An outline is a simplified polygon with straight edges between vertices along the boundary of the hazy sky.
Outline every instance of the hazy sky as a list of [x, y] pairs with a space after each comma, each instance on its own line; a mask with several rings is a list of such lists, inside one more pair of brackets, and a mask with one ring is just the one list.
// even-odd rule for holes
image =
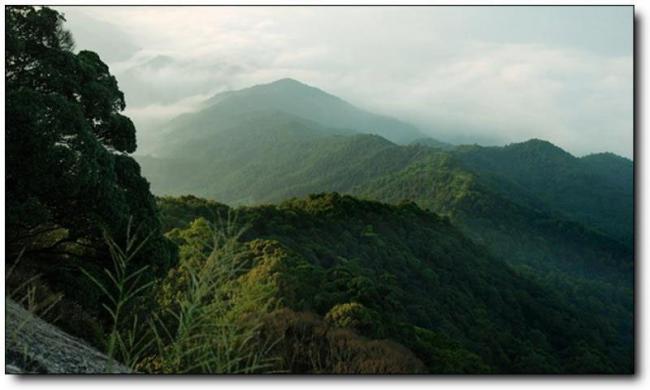
[[632, 7], [545, 7], [55, 7], [64, 12], [79, 49], [93, 49], [108, 63], [126, 95], [128, 113], [142, 132], [154, 132], [156, 125], [192, 108], [215, 93], [290, 77], [325, 90], [363, 108], [411, 122], [438, 139], [459, 143], [504, 144], [536, 137], [546, 139], [577, 155], [608, 150], [631, 158], [633, 149], [633, 20]]

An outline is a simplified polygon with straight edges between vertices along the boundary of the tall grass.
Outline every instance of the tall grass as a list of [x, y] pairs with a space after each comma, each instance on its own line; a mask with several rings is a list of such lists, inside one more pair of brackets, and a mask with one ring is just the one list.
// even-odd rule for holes
[[137, 233], [132, 231], [132, 217], [127, 224], [125, 246], [120, 246], [107, 231], [104, 231], [104, 240], [108, 247], [113, 265], [112, 269], [104, 269], [105, 279], [101, 281], [83, 268], [81, 270], [104, 294], [108, 301], [103, 307], [110, 316], [111, 323], [107, 343], [107, 355], [109, 359], [107, 371], [111, 370], [116, 358], [128, 367], [133, 368], [137, 363], [141, 355], [147, 348], [149, 343], [145, 337], [141, 337], [142, 330], [137, 314], [124, 313], [124, 310], [131, 301], [153, 285], [153, 281], [141, 282], [142, 275], [150, 266], [144, 266], [134, 270], [130, 267], [132, 261], [151, 236], [151, 233], [140, 240]]
[[[127, 229], [127, 238], [124, 247], [119, 246], [109, 235], [105, 237], [113, 262], [113, 270], [105, 270], [107, 283], [84, 271], [106, 296], [109, 303], [103, 306], [109, 314], [112, 322], [107, 344], [107, 354], [111, 360], [115, 358], [134, 370], [155, 373], [254, 373], [269, 371], [274, 361], [269, 357], [273, 343], [261, 337], [262, 315], [271, 310], [274, 304], [274, 287], [268, 283], [246, 284], [241, 282], [241, 276], [247, 272], [251, 265], [241, 254], [242, 245], [238, 240], [246, 229], [237, 223], [236, 214], [230, 212], [225, 219], [218, 217], [214, 223], [205, 225], [200, 233], [199, 251], [184, 251], [178, 267], [152, 289], [152, 282], [140, 283], [141, 277], [148, 267], [132, 269], [130, 262], [149, 238], [138, 240], [137, 235], [131, 234], [131, 222]], [[148, 322], [141, 321], [134, 312], [124, 310], [132, 301], [147, 291], [160, 295], [173, 289], [172, 300], [151, 311]]]
[[238, 240], [247, 228], [238, 225], [235, 213], [229, 213], [226, 219], [218, 218], [216, 223], [201, 226], [192, 224], [199, 234], [202, 229], [204, 240], [198, 247], [205, 245], [209, 250], [193, 252], [195, 256], [189, 256], [181, 259], [180, 268], [187, 281], [184, 289], [177, 297], [177, 302], [163, 313], [173, 319], [171, 328], [166, 325], [166, 321], [159, 319], [153, 329], [156, 333], [158, 355], [152, 370], [168, 373], [253, 373], [268, 371], [272, 364], [269, 354], [272, 344], [260, 338], [263, 314], [271, 310], [273, 303], [273, 287], [269, 284], [244, 285], [240, 277], [247, 272], [251, 265], [241, 254], [241, 245]]

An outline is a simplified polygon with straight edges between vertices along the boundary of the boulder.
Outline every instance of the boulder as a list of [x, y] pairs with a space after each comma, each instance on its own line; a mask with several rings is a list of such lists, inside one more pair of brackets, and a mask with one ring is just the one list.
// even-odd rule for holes
[[118, 374], [131, 373], [128, 368], [114, 361], [109, 364], [109, 358], [82, 340], [68, 334], [37, 317], [11, 299], [5, 299], [6, 310], [5, 325], [5, 355], [6, 363], [5, 370], [6, 374], [100, 374], [107, 373]]

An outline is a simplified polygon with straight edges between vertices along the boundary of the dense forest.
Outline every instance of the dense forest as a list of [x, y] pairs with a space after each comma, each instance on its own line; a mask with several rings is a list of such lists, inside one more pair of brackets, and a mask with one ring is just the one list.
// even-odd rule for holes
[[251, 268], [243, 278], [253, 277], [274, 281], [282, 306], [298, 313], [310, 312], [372, 339], [389, 338], [410, 349], [431, 373], [520, 373], [619, 372], [631, 363], [629, 350], [617, 348], [623, 334], [610, 322], [570, 304], [567, 297], [490, 255], [484, 248], [471, 242], [446, 218], [424, 210], [411, 202], [395, 206], [329, 193], [290, 200], [275, 206], [244, 207], [233, 211], [220, 204], [192, 197], [161, 198], [159, 202], [163, 224], [183, 247], [194, 240], [216, 215], [236, 215], [233, 230], [239, 231], [239, 225], [246, 226], [238, 240], [249, 253]]
[[609, 153], [578, 158], [546, 141], [535, 140], [499, 147], [455, 146], [425, 136], [415, 127], [399, 120], [367, 112], [320, 90], [291, 79], [215, 95], [199, 111], [179, 116], [160, 129], [156, 143], [138, 156], [135, 125], [124, 115], [125, 97], [108, 67], [94, 51], [76, 51], [62, 15], [47, 7], [6, 7], [6, 296], [133, 371], [145, 373], [240, 373], [627, 374], [634, 372], [633, 162]]

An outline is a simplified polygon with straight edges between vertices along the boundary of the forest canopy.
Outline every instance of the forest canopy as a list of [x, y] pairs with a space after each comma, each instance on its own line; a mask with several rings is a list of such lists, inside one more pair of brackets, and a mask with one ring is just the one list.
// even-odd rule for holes
[[108, 235], [121, 242], [125, 239], [130, 219], [137, 222], [140, 237], [150, 237], [133, 263], [148, 267], [148, 279], [163, 272], [176, 262], [176, 248], [161, 232], [154, 198], [137, 162], [129, 154], [136, 150], [135, 127], [129, 118], [121, 114], [125, 107], [125, 99], [108, 67], [95, 52], [87, 51], [75, 52], [72, 36], [63, 26], [65, 20], [61, 14], [47, 7], [5, 7], [6, 33], [6, 198], [6, 260], [9, 265], [19, 261], [20, 267], [36, 272], [65, 293], [66, 298], [79, 301], [93, 312], [100, 295], [92, 292], [85, 279], [72, 275], [81, 267], [98, 274], [112, 263], [104, 237]]

